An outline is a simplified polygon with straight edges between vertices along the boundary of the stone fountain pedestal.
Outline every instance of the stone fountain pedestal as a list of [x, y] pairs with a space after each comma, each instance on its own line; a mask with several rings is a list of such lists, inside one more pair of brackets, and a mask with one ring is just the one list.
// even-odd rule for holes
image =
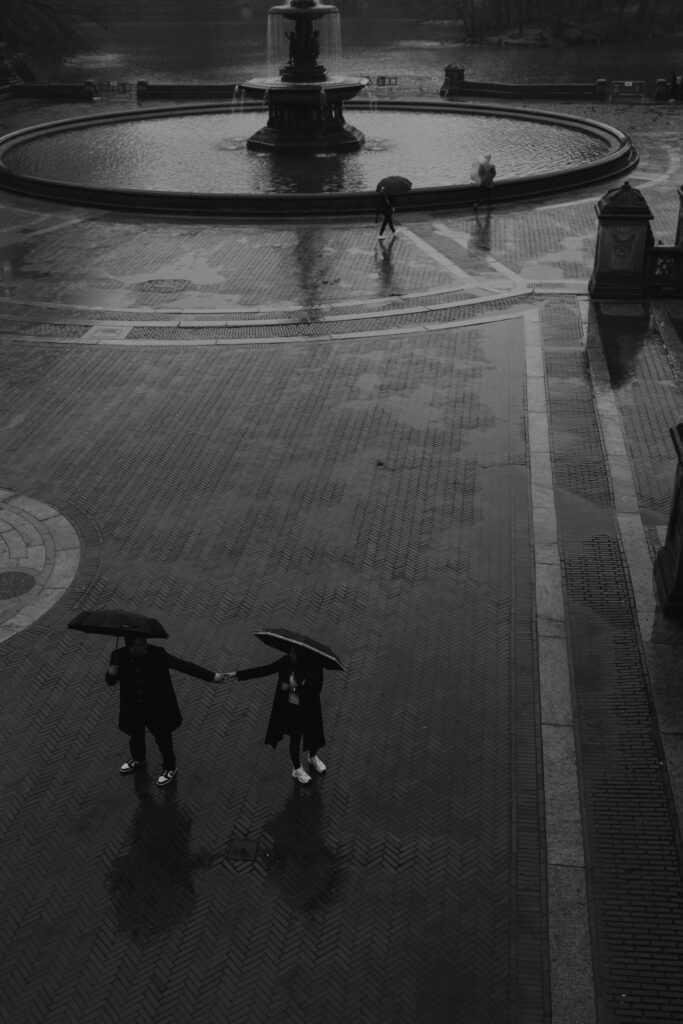
[[284, 82], [280, 79], [255, 79], [242, 84], [242, 90], [247, 97], [259, 98], [268, 104], [268, 123], [248, 140], [247, 148], [258, 151], [275, 151], [284, 153], [319, 152], [345, 152], [359, 149], [365, 142], [363, 133], [345, 121], [343, 103], [357, 94], [365, 85], [365, 81], [336, 79], [313, 83]]
[[288, 4], [277, 5], [269, 10], [269, 25], [290, 26], [279, 38], [287, 41], [288, 59], [280, 69], [280, 77], [251, 79], [240, 86], [246, 97], [261, 99], [268, 105], [268, 123], [248, 140], [247, 147], [252, 150], [286, 153], [327, 152], [343, 152], [359, 149], [365, 142], [362, 132], [345, 122], [343, 104], [361, 91], [367, 83], [366, 79], [328, 77], [325, 66], [319, 62], [321, 28], [330, 23], [338, 23], [339, 13], [335, 6], [314, 0], [289, 0]]

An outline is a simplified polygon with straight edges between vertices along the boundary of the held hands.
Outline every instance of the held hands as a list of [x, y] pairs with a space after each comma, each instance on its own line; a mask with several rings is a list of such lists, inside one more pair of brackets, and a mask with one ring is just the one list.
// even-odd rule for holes
[[215, 673], [214, 677], [214, 681], [218, 683], [224, 683], [232, 679], [236, 678], [236, 671], [231, 671], [229, 672]]

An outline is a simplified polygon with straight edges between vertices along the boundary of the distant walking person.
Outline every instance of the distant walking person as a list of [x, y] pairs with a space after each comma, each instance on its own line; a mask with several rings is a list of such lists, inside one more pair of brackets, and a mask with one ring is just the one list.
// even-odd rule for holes
[[305, 784], [311, 783], [311, 777], [301, 765], [301, 747], [308, 752], [307, 767], [321, 776], [326, 770], [326, 766], [316, 754], [325, 743], [320, 695], [323, 682], [323, 669], [320, 661], [313, 656], [307, 655], [299, 648], [292, 646], [288, 654], [267, 665], [227, 673], [228, 678], [236, 678], [240, 681], [264, 677], [277, 673], [278, 678], [265, 739], [265, 743], [275, 748], [285, 734], [289, 736], [289, 751], [292, 764], [292, 776], [298, 783]]
[[376, 210], [375, 223], [381, 214], [383, 218], [380, 228], [378, 238], [383, 239], [385, 230], [389, 227], [395, 237], [396, 231], [393, 221], [393, 214], [396, 208], [396, 198], [383, 192], [379, 196], [378, 204]]
[[175, 657], [161, 647], [149, 645], [144, 636], [127, 634], [123, 637], [126, 645], [113, 651], [105, 678], [108, 685], [115, 686], [118, 682], [120, 700], [119, 729], [129, 735], [130, 759], [120, 767], [120, 774], [130, 774], [146, 764], [146, 728], [153, 735], [162, 757], [162, 771], [157, 781], [158, 786], [165, 786], [175, 777], [177, 769], [172, 734], [182, 723], [182, 718], [170, 676], [170, 668], [205, 681], [224, 682], [227, 676], [214, 672]]
[[491, 161], [491, 153], [484, 156], [474, 165], [471, 178], [474, 183], [479, 185], [479, 190], [472, 209], [477, 210], [479, 203], [485, 202], [488, 208], [491, 208], [494, 182], [496, 174], [496, 167]]

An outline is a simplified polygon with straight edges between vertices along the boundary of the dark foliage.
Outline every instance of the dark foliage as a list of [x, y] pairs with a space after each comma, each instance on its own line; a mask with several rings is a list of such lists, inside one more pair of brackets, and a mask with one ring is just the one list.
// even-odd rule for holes
[[98, 4], [87, 0], [0, 0], [0, 45], [7, 56], [11, 58], [18, 54], [24, 54], [26, 59], [38, 65], [49, 65], [78, 50], [87, 48], [92, 37], [92, 29], [95, 24]]

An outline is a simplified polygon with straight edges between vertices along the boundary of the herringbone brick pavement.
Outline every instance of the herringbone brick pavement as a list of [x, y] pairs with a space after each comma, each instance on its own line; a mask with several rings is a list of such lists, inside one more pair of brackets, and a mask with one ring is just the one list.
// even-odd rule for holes
[[336, 225], [277, 227], [270, 231], [259, 225], [243, 225], [238, 232], [226, 232], [214, 223], [170, 224], [152, 219], [134, 222], [124, 217], [107, 224], [108, 245], [102, 246], [102, 226], [98, 219], [74, 219], [50, 234], [37, 234], [17, 241], [16, 257], [28, 265], [40, 263], [41, 273], [32, 278], [30, 289], [16, 284], [11, 297], [46, 303], [70, 303], [97, 306], [114, 303], [122, 308], [183, 309], [259, 305], [288, 307], [294, 303], [315, 307], [335, 302], [380, 297], [453, 286], [453, 276], [423, 253], [397, 239], [389, 253], [377, 245], [376, 226]]
[[[533, 644], [522, 320], [509, 319], [489, 326], [360, 341], [228, 349], [39, 347], [3, 342], [2, 405], [21, 402], [22, 422], [2, 425], [3, 477], [16, 492], [39, 496], [72, 519], [84, 541], [83, 574], [47, 616], [0, 647], [3, 678], [0, 930], [4, 1016], [10, 1024], [85, 1022], [357, 1021], [366, 1024], [532, 1024], [548, 1020], [543, 828]], [[263, 624], [294, 624], [323, 637], [344, 657], [346, 676], [328, 675], [323, 691], [329, 773], [304, 791], [294, 787], [285, 750], [262, 746], [273, 680], [220, 686], [176, 678], [185, 723], [177, 736], [178, 784], [157, 790], [153, 746], [149, 774], [120, 778], [126, 738], [116, 731], [116, 695], [102, 683], [111, 642], [66, 631], [66, 622], [79, 608], [132, 605], [160, 617], [171, 635], [167, 649], [219, 670], [270, 658], [249, 634]]]

